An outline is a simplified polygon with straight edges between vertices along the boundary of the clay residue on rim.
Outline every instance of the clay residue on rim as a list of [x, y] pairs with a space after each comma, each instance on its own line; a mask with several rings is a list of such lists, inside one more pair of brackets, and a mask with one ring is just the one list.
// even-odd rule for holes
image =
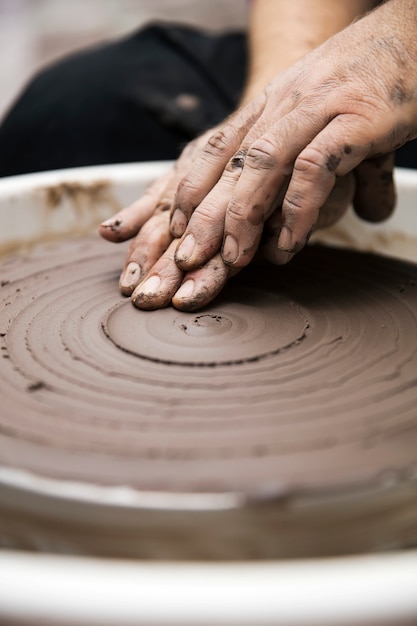
[[112, 181], [104, 179], [88, 183], [81, 183], [77, 181], [68, 181], [52, 185], [38, 187], [33, 190], [30, 201], [33, 205], [30, 210], [37, 215], [36, 232], [31, 232], [29, 236], [23, 235], [18, 238], [10, 238], [4, 243], [0, 243], [0, 258], [22, 252], [26, 253], [40, 244], [58, 242], [67, 238], [91, 233], [97, 228], [100, 222], [123, 208], [114, 193]]
[[38, 191], [45, 194], [45, 203], [48, 208], [55, 209], [67, 198], [79, 212], [84, 212], [85, 205], [91, 208], [101, 204], [107, 204], [116, 212], [121, 208], [114, 196], [111, 190], [112, 186], [110, 180], [99, 180], [88, 184], [75, 181], [72, 182], [68, 181], [53, 185], [38, 189]]

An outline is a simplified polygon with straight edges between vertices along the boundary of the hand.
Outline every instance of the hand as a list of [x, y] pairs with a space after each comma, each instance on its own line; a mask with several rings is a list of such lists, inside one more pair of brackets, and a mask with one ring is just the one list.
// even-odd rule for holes
[[[201, 308], [209, 303], [218, 295], [225, 285], [227, 280], [239, 272], [240, 268], [229, 267], [223, 260], [220, 253], [215, 254], [204, 265], [189, 272], [184, 272], [175, 261], [175, 253], [178, 243], [175, 238], [166, 251], [150, 270], [148, 276], [142, 283], [137, 286], [132, 295], [132, 301], [139, 309], [150, 310], [165, 307], [172, 303], [175, 308], [185, 311], [193, 311]], [[340, 179], [322, 209], [321, 216], [317, 228], [328, 226], [338, 220], [344, 213], [352, 200], [354, 189], [354, 177], [348, 175]], [[279, 235], [280, 227], [281, 211], [276, 210], [267, 223], [266, 236], [261, 248], [262, 255], [273, 264], [276, 260], [275, 256], [277, 249], [276, 240]], [[147, 249], [150, 243], [143, 239], [143, 252]]]
[[[187, 147], [172, 170], [152, 185], [138, 201], [112, 217], [101, 225], [100, 234], [105, 238], [114, 242], [120, 242], [133, 237], [120, 280], [120, 289], [124, 295], [131, 295], [133, 303], [139, 308], [149, 310], [161, 308], [172, 303], [176, 308], [186, 311], [196, 310], [207, 304], [221, 291], [228, 279], [239, 271], [226, 265], [218, 252], [202, 267], [187, 273], [180, 269], [175, 261], [175, 253], [178, 241], [172, 238], [169, 227], [169, 207], [173, 204], [176, 188], [182, 174], [206, 143], [206, 137], [201, 137]], [[321, 219], [317, 227], [329, 225], [344, 213], [353, 196], [354, 184], [353, 176], [347, 176], [340, 179], [321, 212]], [[261, 249], [267, 259], [275, 263], [276, 241], [279, 231], [281, 214], [278, 209], [270, 219], [267, 224], [265, 241]]]
[[390, 0], [372, 13], [348, 27], [305, 56], [290, 69], [276, 77], [259, 97], [210, 138], [188, 175], [180, 182], [170, 227], [175, 236], [182, 236], [176, 255], [177, 265], [187, 272], [201, 266], [220, 251], [225, 264], [234, 269], [248, 265], [257, 250], [264, 224], [277, 208], [283, 194], [282, 217], [275, 229], [280, 229], [274, 259], [276, 263], [285, 263], [302, 247], [321, 219], [321, 210], [339, 178], [354, 171], [356, 187], [353, 203], [357, 213], [364, 219], [378, 221], [387, 218], [393, 210], [396, 195], [392, 179], [393, 161], [391, 151], [417, 135], [417, 41], [415, 35], [417, 8], [412, 0]]
[[[119, 283], [120, 289], [124, 295], [131, 296], [135, 305], [144, 309], [157, 309], [168, 305], [173, 300], [174, 305], [185, 310], [200, 308], [213, 299], [223, 287], [229, 276], [236, 272], [225, 265], [219, 254], [201, 268], [187, 274], [176, 265], [174, 255], [177, 243], [173, 238], [169, 226], [169, 216], [179, 181], [189, 170], [193, 161], [206, 142], [213, 130], [187, 145], [172, 169], [149, 188], [141, 198], [103, 223], [99, 230], [101, 236], [109, 241], [120, 242], [132, 239]], [[194, 285], [195, 297], [190, 297], [190, 285]], [[145, 286], [147, 277], [151, 281]]]

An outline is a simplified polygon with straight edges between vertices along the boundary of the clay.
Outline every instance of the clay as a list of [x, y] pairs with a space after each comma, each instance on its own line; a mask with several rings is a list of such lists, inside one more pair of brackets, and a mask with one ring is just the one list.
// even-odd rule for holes
[[[58, 482], [128, 489], [135, 493], [239, 495], [233, 506], [233, 525], [244, 519], [241, 543], [227, 556], [294, 556], [395, 547], [417, 543], [417, 266], [375, 256], [311, 246], [285, 267], [252, 267], [235, 278], [216, 301], [200, 312], [185, 314], [170, 308], [153, 312], [139, 311], [118, 293], [117, 282], [126, 249], [91, 237], [39, 248], [28, 254], [9, 257], [1, 261], [0, 316], [0, 466]], [[115, 539], [90, 550], [100, 540], [87, 532], [85, 540], [68, 538], [69, 528], [37, 519], [30, 528], [49, 529], [42, 541], [55, 536], [55, 548], [100, 553], [144, 555], [144, 543], [134, 542], [124, 550]], [[23, 542], [22, 536], [9, 539], [16, 523], [13, 484], [3, 488], [0, 475], [0, 499], [5, 527], [0, 525], [0, 541], [7, 528], [9, 542]], [[226, 523], [218, 524], [209, 516], [204, 523], [192, 519], [207, 545], [205, 532], [230, 534]], [[280, 512], [281, 538], [272, 540], [269, 506]], [[30, 520], [36, 501], [23, 495], [18, 508]], [[317, 542], [325, 509], [333, 522], [320, 546]], [[85, 497], [69, 511], [83, 526]], [[190, 533], [189, 522], [167, 516], [171, 525]], [[118, 528], [133, 521], [115, 505]], [[399, 506], [395, 523], [380, 512]], [[190, 545], [179, 542], [177, 552], [190, 556]], [[155, 532], [153, 522], [140, 532]], [[210, 558], [206, 548], [194, 553]]]

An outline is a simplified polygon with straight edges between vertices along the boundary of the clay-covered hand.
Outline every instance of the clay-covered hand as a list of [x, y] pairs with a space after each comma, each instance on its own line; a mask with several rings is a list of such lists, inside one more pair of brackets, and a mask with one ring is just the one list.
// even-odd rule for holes
[[[131, 297], [133, 302], [138, 308], [149, 310], [165, 307], [172, 303], [178, 309], [188, 311], [199, 309], [209, 303], [222, 289], [229, 278], [238, 272], [240, 268], [233, 268], [224, 263], [220, 253], [215, 254], [204, 265], [189, 272], [182, 270], [175, 261], [175, 254], [178, 242], [171, 234], [169, 224], [169, 207], [173, 204], [178, 183], [185, 171], [190, 168], [192, 160], [200, 153], [206, 142], [207, 137], [201, 137], [187, 146], [172, 170], [152, 185], [139, 200], [115, 215], [100, 226], [100, 234], [109, 241], [118, 242], [132, 239], [120, 280], [120, 289], [123, 294]], [[354, 177], [349, 175], [339, 179], [328, 199], [322, 209], [318, 227], [328, 225], [340, 218], [351, 202], [354, 190]], [[267, 223], [262, 250], [268, 261], [276, 262], [276, 242], [280, 228], [281, 213], [278, 207]]]
[[391, 214], [395, 200], [392, 151], [417, 135], [417, 3], [413, 0], [390, 0], [326, 41], [273, 80], [259, 97], [240, 111], [220, 130], [211, 136], [186, 177], [181, 181], [171, 219], [171, 232], [181, 239], [176, 254], [177, 265], [187, 272], [200, 267], [220, 251], [225, 264], [234, 269], [248, 265], [257, 250], [265, 222], [272, 216], [282, 201], [282, 214], [272, 218], [275, 230], [276, 251], [268, 244], [268, 255], [277, 263], [285, 263], [302, 248], [321, 219], [320, 213], [337, 181], [343, 176], [354, 172], [356, 183], [354, 206], [361, 218], [373, 221], [383, 220]]
[[[170, 231], [170, 214], [179, 182], [190, 169], [193, 161], [205, 145], [208, 137], [213, 130], [188, 144], [171, 170], [149, 187], [138, 200], [103, 223], [99, 230], [101, 236], [109, 241], [118, 243], [132, 239], [121, 275], [119, 285], [123, 295], [132, 296], [133, 303], [141, 309], [155, 309], [170, 305], [172, 298], [174, 304], [187, 310], [202, 307], [216, 296], [234, 271], [225, 264], [219, 255], [211, 260], [203, 267], [187, 274], [176, 265], [174, 255], [177, 243]], [[196, 297], [190, 298], [189, 289], [191, 284], [195, 285]]]

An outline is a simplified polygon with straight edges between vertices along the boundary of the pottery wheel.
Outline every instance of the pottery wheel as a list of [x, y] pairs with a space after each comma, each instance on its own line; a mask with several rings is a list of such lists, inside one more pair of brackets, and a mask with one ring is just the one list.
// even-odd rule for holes
[[[252, 267], [235, 278], [216, 301], [202, 311], [184, 314], [172, 308], [142, 313], [118, 294], [117, 281], [126, 249], [90, 237], [45, 247], [0, 261], [0, 399], [0, 501], [4, 514], [0, 534], [3, 544], [89, 552], [151, 556], [157, 531], [167, 554], [210, 557], [214, 550], [200, 549], [211, 535], [223, 556], [293, 556], [401, 546], [417, 543], [417, 266], [403, 262], [334, 249], [310, 247], [285, 267]], [[189, 538], [192, 523], [193, 548], [168, 549], [161, 538], [171, 531], [178, 547], [182, 531]], [[82, 530], [91, 525], [112, 525], [113, 535], [100, 541]], [[115, 538], [130, 528], [129, 548]]]

